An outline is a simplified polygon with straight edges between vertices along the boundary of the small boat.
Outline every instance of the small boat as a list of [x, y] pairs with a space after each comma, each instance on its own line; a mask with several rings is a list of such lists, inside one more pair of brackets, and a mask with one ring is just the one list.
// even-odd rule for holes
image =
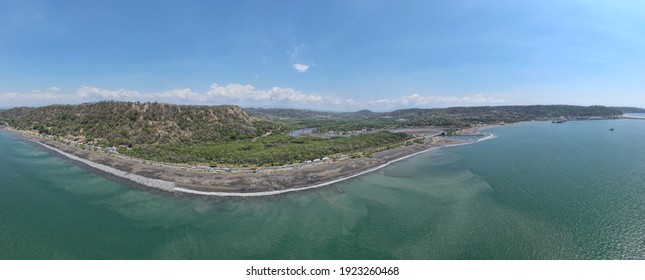
[[608, 130], [613, 131], [614, 131], [614, 128], [611, 128]]

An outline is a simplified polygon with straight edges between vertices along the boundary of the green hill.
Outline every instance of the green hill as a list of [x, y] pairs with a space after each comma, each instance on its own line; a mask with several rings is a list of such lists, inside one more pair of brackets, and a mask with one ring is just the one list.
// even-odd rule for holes
[[493, 106], [471, 107], [456, 107], [436, 109], [407, 109], [394, 111], [386, 114], [392, 118], [401, 119], [406, 125], [413, 126], [423, 126], [427, 125], [440, 126], [466, 127], [478, 123], [484, 123], [488, 124], [502, 122], [510, 123], [535, 120], [547, 120], [560, 117], [572, 119], [582, 119], [596, 117], [610, 117], [617, 116], [622, 114], [619, 110], [603, 106], [583, 106], [561, 105], [533, 105], [529, 106]]
[[[497, 106], [461, 107], [422, 109], [417, 108], [396, 110], [391, 112], [373, 112], [365, 110], [351, 113], [342, 113], [322, 112], [307, 110], [281, 109], [253, 109], [249, 112], [269, 119], [275, 119], [288, 123], [293, 127], [315, 127], [319, 132], [334, 131], [352, 131], [364, 129], [398, 128], [402, 127], [433, 126], [458, 129], [472, 126], [478, 124], [512, 123], [524, 121], [539, 120], [550, 120], [555, 118], [564, 117], [570, 119], [582, 119], [598, 117], [606, 118], [622, 115], [623, 111], [618, 108], [599, 106], [544, 105], [543, 105], [534, 105], [530, 106]], [[621, 108], [633, 112], [637, 108]]]
[[623, 113], [645, 113], [645, 109], [641, 108], [633, 107], [611, 107], [618, 110], [622, 112]]
[[158, 103], [120, 102], [109, 101], [76, 105], [54, 105], [36, 108], [21, 107], [0, 111], [0, 121], [18, 129], [35, 129], [51, 135], [84, 138], [105, 145], [170, 144], [214, 143], [231, 140], [249, 139], [271, 132], [279, 132], [284, 128], [278, 124], [250, 115], [240, 107], [234, 106], [184, 106]]

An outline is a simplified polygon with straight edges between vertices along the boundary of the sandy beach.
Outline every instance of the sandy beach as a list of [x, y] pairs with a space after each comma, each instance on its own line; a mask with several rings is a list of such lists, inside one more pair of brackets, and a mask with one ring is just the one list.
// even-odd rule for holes
[[176, 165], [165, 165], [140, 159], [83, 149], [46, 138], [34, 133], [6, 128], [2, 128], [6, 131], [34, 143], [45, 150], [71, 160], [76, 163], [95, 170], [109, 178], [125, 180], [129, 183], [171, 192], [179, 192], [199, 195], [218, 196], [266, 196], [321, 187], [326, 186], [380, 169], [390, 164], [416, 155], [440, 148], [469, 144], [495, 138], [491, 136], [468, 142], [439, 137], [425, 138], [424, 143], [400, 147], [375, 153], [370, 157], [322, 162], [315, 164], [298, 166], [280, 170], [259, 168], [255, 173], [251, 172], [228, 173], [214, 172], [210, 169]]

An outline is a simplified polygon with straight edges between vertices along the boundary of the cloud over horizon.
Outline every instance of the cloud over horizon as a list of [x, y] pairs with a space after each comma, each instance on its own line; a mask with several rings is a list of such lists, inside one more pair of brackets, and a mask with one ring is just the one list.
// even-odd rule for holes
[[452, 104], [456, 105], [460, 104], [467, 105], [488, 105], [506, 103], [505, 99], [499, 96], [495, 97], [489, 97], [479, 94], [461, 97], [449, 96], [424, 96], [417, 93], [393, 99], [381, 99], [368, 101], [369, 106], [382, 107], [398, 107], [421, 106], [425, 106], [447, 104]]
[[27, 106], [40, 106], [54, 104], [73, 104], [106, 100], [131, 101], [139, 101], [143, 102], [152, 101], [168, 103], [198, 105], [211, 105], [232, 104], [247, 107], [285, 107], [324, 110], [354, 110], [367, 109], [379, 111], [415, 107], [427, 108], [457, 106], [476, 106], [505, 104], [506, 100], [499, 96], [487, 96], [480, 94], [464, 96], [445, 96], [423, 95], [416, 93], [395, 98], [366, 100], [362, 101], [331, 95], [320, 95], [304, 93], [293, 88], [273, 87], [269, 89], [258, 89], [253, 86], [234, 83], [222, 86], [213, 82], [207, 92], [197, 92], [187, 88], [173, 89], [161, 92], [142, 92], [134, 90], [122, 89], [114, 90], [82, 85], [73, 92], [67, 92], [56, 87], [52, 87], [46, 90], [36, 90], [29, 92], [8, 92], [0, 93], [0, 106], [6, 107]]

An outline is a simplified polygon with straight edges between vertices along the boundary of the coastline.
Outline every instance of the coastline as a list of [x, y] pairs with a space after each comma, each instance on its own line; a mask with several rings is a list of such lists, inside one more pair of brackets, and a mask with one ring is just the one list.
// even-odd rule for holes
[[444, 148], [459, 146], [477, 143], [496, 138], [493, 134], [474, 141], [455, 144], [450, 144], [442, 146], [434, 147], [395, 159], [373, 168], [359, 173], [325, 182], [311, 186], [301, 187], [296, 187], [289, 189], [278, 191], [272, 191], [252, 193], [233, 193], [211, 192], [205, 192], [179, 188], [175, 188], [175, 190], [187, 193], [211, 196], [234, 196], [243, 197], [276, 195], [291, 192], [312, 189], [329, 185], [350, 179], [359, 176], [381, 169], [388, 166], [393, 163], [400, 161], [428, 152]]
[[623, 115], [622, 117], [623, 119], [640, 120], [645, 120], [645, 116], [637, 116]]
[[459, 141], [442, 138], [438, 140], [434, 138], [427, 139], [423, 144], [415, 144], [411, 146], [404, 146], [376, 153], [373, 158], [363, 158], [332, 162], [290, 170], [263, 170], [255, 174], [225, 174], [208, 172], [203, 170], [187, 168], [171, 168], [166, 166], [147, 164], [141, 159], [127, 158], [118, 158], [97, 152], [87, 151], [37, 136], [24, 131], [20, 131], [9, 128], [0, 128], [17, 137], [37, 144], [50, 153], [54, 153], [94, 170], [108, 178], [113, 176], [141, 186], [171, 192], [207, 196], [232, 197], [252, 197], [278, 195], [284, 193], [314, 189], [330, 185], [366, 174], [383, 168], [393, 163], [421, 154], [438, 149], [477, 143], [495, 138], [493, 134], [474, 141]]

